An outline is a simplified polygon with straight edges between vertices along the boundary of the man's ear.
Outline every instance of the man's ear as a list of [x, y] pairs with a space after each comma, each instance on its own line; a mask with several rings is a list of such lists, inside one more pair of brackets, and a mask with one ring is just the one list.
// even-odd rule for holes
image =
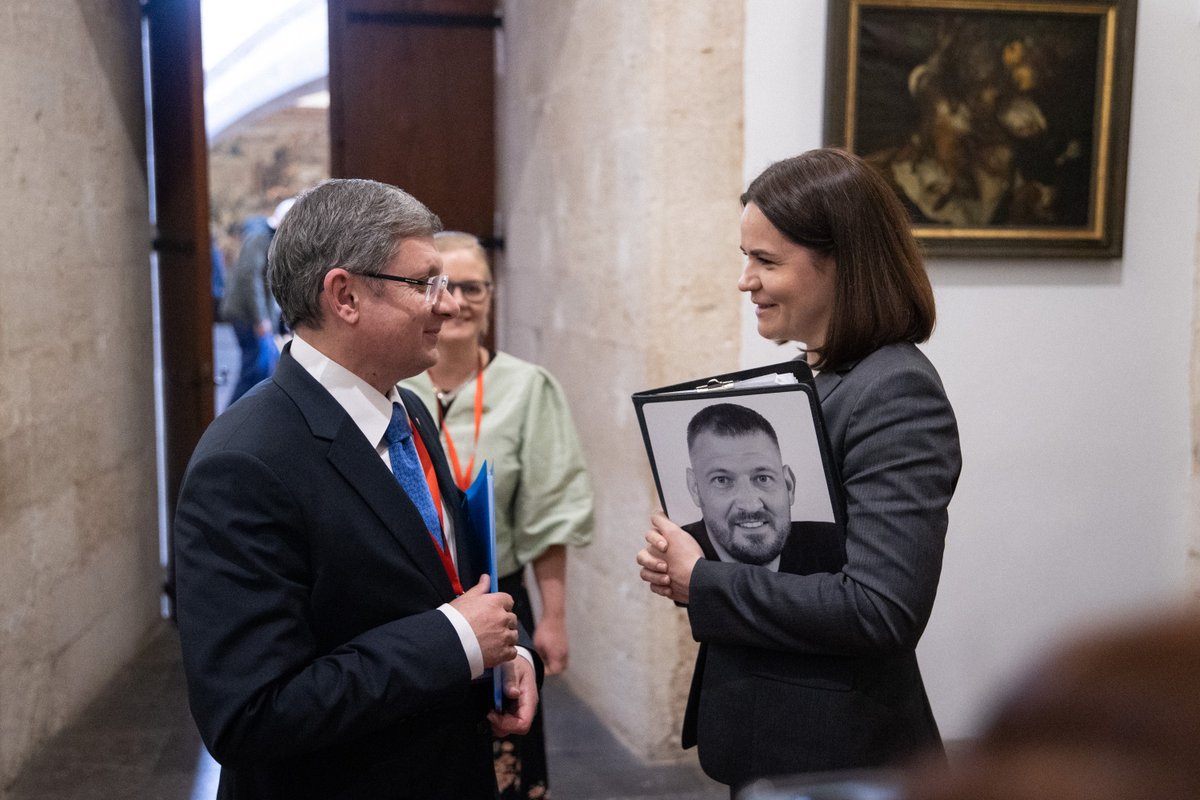
[[785, 485], [787, 486], [789, 497], [789, 506], [794, 505], [795, 499], [795, 491], [796, 481], [793, 472], [787, 464], [783, 466], [784, 471]]
[[353, 323], [357, 321], [359, 313], [359, 292], [349, 272], [341, 268], [335, 268], [328, 271], [323, 279], [321, 302], [331, 317], [339, 318], [349, 323]]
[[688, 490], [696, 506], [701, 508], [701, 501], [697, 483], [695, 477], [694, 470], [689, 466], [686, 471], [686, 477]]

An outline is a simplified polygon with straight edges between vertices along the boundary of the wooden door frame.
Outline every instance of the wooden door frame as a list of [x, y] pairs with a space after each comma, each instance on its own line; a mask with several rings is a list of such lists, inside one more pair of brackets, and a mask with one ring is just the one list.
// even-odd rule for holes
[[214, 415], [212, 265], [208, 186], [207, 138], [205, 129], [199, 0], [142, 0], [142, 10], [148, 29], [150, 104], [150, 128], [153, 145], [150, 179], [153, 183], [156, 230], [152, 248], [157, 257], [160, 359], [165, 461], [165, 498], [167, 521], [167, 570], [164, 589], [174, 605], [173, 519], [176, 501], [190, 455]]

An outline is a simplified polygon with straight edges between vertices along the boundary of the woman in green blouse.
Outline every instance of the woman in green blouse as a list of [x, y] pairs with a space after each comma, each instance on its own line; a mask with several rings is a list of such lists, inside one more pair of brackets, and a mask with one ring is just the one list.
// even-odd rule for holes
[[[481, 343], [489, 325], [493, 280], [484, 250], [473, 235], [445, 231], [434, 238], [449, 279], [448, 289], [460, 304], [460, 316], [443, 324], [438, 344], [439, 360], [429, 371], [402, 383], [419, 395], [439, 421], [444, 446], [457, 482], [465, 490], [486, 460], [494, 468], [499, 589], [513, 595], [517, 615], [529, 631], [550, 676], [567, 668], [569, 649], [565, 623], [566, 547], [588, 545], [592, 536], [593, 498], [580, 444], [560, 385], [545, 369], [502, 352], [490, 351]], [[548, 798], [540, 709], [529, 734], [519, 739], [496, 742], [497, 776], [502, 798]], [[531, 563], [543, 613], [536, 626], [523, 580], [525, 565]]]

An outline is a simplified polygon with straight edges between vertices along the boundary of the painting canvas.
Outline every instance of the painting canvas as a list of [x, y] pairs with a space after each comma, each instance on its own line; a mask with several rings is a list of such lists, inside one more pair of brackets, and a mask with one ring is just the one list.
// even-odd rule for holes
[[911, 213], [916, 234], [933, 254], [999, 256], [1025, 255], [1114, 257], [1120, 255], [1135, 2], [1122, 0], [1106, 2], [1031, 2], [919, 0], [846, 0], [831, 3], [825, 134], [827, 144], [845, 146], [882, 172]]

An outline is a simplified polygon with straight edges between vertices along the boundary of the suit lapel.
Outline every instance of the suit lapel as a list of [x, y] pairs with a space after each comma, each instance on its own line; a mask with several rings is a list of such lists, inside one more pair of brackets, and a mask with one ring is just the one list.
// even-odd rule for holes
[[819, 400], [823, 402], [834, 389], [840, 384], [842, 377], [840, 373], [835, 371], [821, 371], [814, 379], [818, 394]]
[[368, 445], [360, 430], [347, 418], [346, 423], [331, 444], [328, 454], [330, 462], [354, 488], [408, 555], [411, 561], [418, 566], [442, 596], [453, 597], [454, 593], [430, 535], [419, 512], [375, 450]]
[[411, 560], [428, 579], [439, 596], [452, 598], [455, 594], [418, 510], [404, 492], [373, 446], [342, 408], [317, 381], [290, 356], [286, 348], [279, 361], [273, 379], [294, 401], [306, 419], [314, 437], [330, 442], [327, 457], [332, 466], [358, 494]]
[[861, 359], [854, 359], [833, 370], [823, 370], [814, 377], [816, 387], [818, 391], [818, 399], [822, 402], [840, 385], [844, 376], [856, 366]]

